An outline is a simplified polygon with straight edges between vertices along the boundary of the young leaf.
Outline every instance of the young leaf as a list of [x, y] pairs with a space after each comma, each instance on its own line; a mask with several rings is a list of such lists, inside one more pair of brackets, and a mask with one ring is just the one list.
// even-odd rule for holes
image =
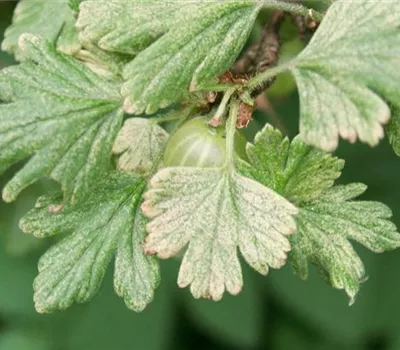
[[377, 144], [384, 134], [382, 125], [390, 119], [390, 109], [380, 96], [394, 103], [400, 102], [400, 62], [398, 58], [400, 54], [400, 1], [371, 1], [367, 0], [353, 1], [338, 0], [332, 4], [318, 30], [305, 50], [295, 59], [292, 71], [296, 79], [299, 89], [301, 109], [300, 134], [306, 142], [328, 151], [336, 150], [339, 135], [353, 143], [357, 138], [373, 146]]
[[150, 170], [155, 160], [158, 158], [165, 147], [169, 135], [166, 131], [155, 123], [148, 119], [142, 118], [133, 118], [126, 120], [113, 146], [113, 153], [119, 156], [117, 166], [119, 170], [137, 173], [145, 173]]
[[327, 277], [334, 288], [344, 289], [350, 298], [350, 303], [353, 303], [361, 282], [365, 279], [365, 272], [363, 263], [347, 239], [355, 240], [374, 252], [378, 253], [394, 249], [400, 246], [400, 236], [396, 230], [396, 226], [389, 220], [392, 215], [391, 210], [383, 204], [378, 202], [358, 201], [351, 200], [362, 194], [367, 186], [360, 184], [352, 184], [344, 186], [336, 186], [328, 190], [318, 199], [302, 207], [297, 218], [298, 226], [298, 231], [293, 239], [290, 260], [296, 273], [302, 278], [306, 278], [308, 273], [307, 260], [317, 265]]
[[90, 195], [77, 205], [68, 205], [64, 207], [53, 197], [46, 197], [39, 200], [36, 207], [21, 220], [20, 226], [23, 231], [39, 237], [72, 233], [47, 251], [39, 261], [39, 273], [34, 283], [34, 295], [35, 305], [38, 312], [51, 312], [57, 309], [66, 309], [74, 302], [82, 303], [91, 299], [97, 292], [109, 263], [115, 253], [117, 254], [114, 281], [117, 294], [124, 298], [127, 306], [136, 311], [142, 311], [151, 300], [159, 279], [158, 263], [154, 258], [143, 255], [141, 245], [145, 235], [145, 222], [138, 207], [145, 184], [141, 178], [119, 173], [110, 175], [100, 182]]
[[275, 190], [286, 198], [297, 204], [309, 201], [317, 198], [327, 189], [331, 187], [339, 176], [344, 165], [344, 161], [305, 144], [298, 135], [291, 141], [286, 137], [284, 138], [280, 131], [267, 124], [256, 136], [253, 144], [248, 143], [246, 149], [251, 166], [243, 162], [238, 163], [242, 172], [248, 176], [253, 178], [264, 185]]
[[161, 258], [168, 258], [177, 254], [185, 245], [189, 243], [180, 268], [178, 283], [180, 287], [191, 285], [191, 292], [195, 298], [202, 297], [220, 300], [225, 289], [232, 294], [238, 294], [242, 287], [242, 275], [237, 253], [238, 248], [246, 261], [256, 270], [266, 276], [270, 267], [279, 268], [286, 263], [286, 253], [291, 249], [286, 236], [294, 232], [297, 227], [291, 215], [297, 214], [297, 209], [273, 191], [252, 180], [219, 168], [203, 168], [177, 167], [161, 169], [151, 180], [150, 189], [146, 194], [142, 209], [146, 216], [153, 219], [147, 226], [148, 235], [145, 242], [145, 251], [150, 254], [156, 254]]
[[173, 25], [167, 33], [146, 49], [138, 54], [134, 60], [126, 66], [123, 74], [126, 81], [122, 88], [122, 93], [126, 98], [124, 106], [125, 110], [130, 113], [152, 113], [177, 101], [190, 89], [195, 91], [198, 86], [230, 68], [246, 41], [261, 6], [254, 1], [246, 1], [210, 2], [186, 2], [176, 13], [172, 19]]
[[18, 60], [22, 59], [23, 55], [18, 45], [19, 38], [23, 33], [28, 33], [44, 37], [55, 44], [60, 51], [69, 55], [80, 50], [80, 46], [74, 26], [75, 19], [72, 11], [68, 4], [68, 0], [49, 1], [45, 0], [21, 0], [17, 5], [14, 14], [12, 25], [4, 32], [4, 39], [1, 46], [1, 50], [14, 54]]
[[24, 159], [30, 155], [35, 154], [4, 188], [3, 197], [5, 201], [13, 201], [21, 190], [41, 177], [46, 175], [61, 183], [66, 199], [76, 201], [85, 196], [94, 181], [109, 168], [109, 160], [113, 143], [122, 122], [123, 114], [120, 108], [121, 100], [118, 83], [109, 81], [97, 75], [75, 59], [58, 53], [52, 44], [41, 38], [26, 33], [20, 39], [20, 49], [28, 60], [17, 66], [13, 66], [0, 71], [0, 99], [7, 103], [0, 104], [0, 174], [12, 164]]
[[317, 265], [335, 288], [344, 289], [353, 301], [365, 274], [363, 263], [347, 240], [354, 239], [376, 253], [400, 247], [400, 236], [396, 231], [395, 225], [388, 220], [392, 216], [389, 208], [379, 202], [349, 201], [365, 192], [366, 186], [359, 184], [331, 187], [340, 174], [344, 162], [339, 159], [305, 144], [297, 137], [290, 143], [287, 138], [283, 138], [280, 132], [268, 125], [255, 136], [254, 145], [248, 144], [247, 149], [250, 165], [240, 161], [239, 167], [242, 172], [294, 202], [299, 208], [297, 233], [290, 239], [292, 250], [289, 256], [295, 271], [301, 278], [307, 278], [308, 260]]
[[390, 122], [387, 127], [387, 132], [389, 140], [395, 152], [399, 157], [400, 155], [400, 108], [398, 108], [394, 106], [392, 106], [392, 117]]

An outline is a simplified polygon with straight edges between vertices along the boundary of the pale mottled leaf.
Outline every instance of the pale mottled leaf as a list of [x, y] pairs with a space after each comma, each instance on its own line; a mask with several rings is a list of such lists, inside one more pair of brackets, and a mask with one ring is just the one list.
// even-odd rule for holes
[[123, 113], [120, 108], [121, 100], [119, 93], [119, 83], [109, 81], [97, 75], [75, 59], [56, 52], [52, 44], [41, 38], [26, 33], [20, 39], [20, 49], [28, 60], [17, 66], [13, 66], [0, 71], [0, 99], [7, 103], [0, 104], [0, 173], [13, 164], [28, 157], [34, 155], [4, 188], [3, 197], [6, 201], [13, 201], [21, 190], [43, 176], [47, 176], [61, 183], [67, 200], [78, 200], [86, 195], [92, 183], [103, 173], [109, 169], [112, 145], [122, 123]]
[[334, 182], [340, 175], [345, 161], [317, 149], [302, 142], [299, 136], [295, 137], [292, 141], [282, 135], [280, 131], [267, 124], [255, 137], [254, 144], [247, 143], [247, 153], [249, 160], [249, 164], [242, 162], [239, 163], [242, 172], [247, 175], [266, 186], [275, 190], [284, 197], [297, 204], [309, 201], [318, 198], [321, 193], [332, 186]]
[[10, 27], [5, 31], [4, 38], [1, 46], [2, 50], [15, 54], [16, 58], [19, 60], [24, 58], [18, 43], [19, 38], [22, 34], [27, 33], [41, 36], [54, 43], [61, 52], [68, 54], [76, 53], [80, 48], [80, 44], [74, 27], [75, 19], [72, 11], [68, 4], [68, 0], [59, 0], [55, 1], [41, 0], [21, 0], [18, 3], [14, 12], [13, 21]]
[[71, 21], [66, 21], [61, 31], [56, 44], [57, 50], [68, 55], [75, 55], [83, 48], [78, 38], [78, 34], [77, 30], [75, 26], [75, 20]]
[[141, 118], [132, 118], [127, 120], [126, 120], [113, 146], [113, 153], [119, 156], [117, 166], [119, 170], [137, 173], [145, 173], [151, 170], [153, 163], [159, 158], [161, 153], [164, 149], [168, 138], [168, 134], [165, 130], [149, 119]]
[[153, 257], [145, 256], [143, 252], [143, 241], [147, 233], [145, 227], [147, 221], [138, 207], [130, 221], [134, 222], [125, 229], [118, 246], [115, 265], [114, 284], [115, 290], [118, 295], [124, 298], [126, 305], [131, 309], [137, 311], [142, 311], [153, 299], [154, 290], [157, 286], [160, 280], [159, 273], [159, 266], [157, 260]]
[[254, 1], [202, 2], [180, 2], [179, 11], [176, 11], [172, 19], [173, 25], [167, 33], [160, 37], [157, 41], [137, 55], [132, 62], [125, 67], [123, 75], [126, 81], [122, 88], [122, 94], [126, 97], [124, 106], [126, 111], [130, 113], [152, 113], [177, 101], [190, 89], [194, 90], [203, 83], [228, 70], [245, 44], [261, 6]]
[[332, 151], [337, 147], [339, 135], [353, 143], [358, 139], [371, 145], [376, 145], [384, 134], [382, 125], [390, 119], [390, 110], [383, 98], [397, 104], [400, 100], [400, 90], [399, 86], [400, 76], [400, 1], [377, 1], [363, 0], [355, 1], [339, 0], [332, 4], [318, 30], [307, 47], [293, 62], [292, 71], [298, 83], [301, 108], [300, 134], [306, 142], [328, 151]]
[[157, 261], [152, 257], [144, 256], [142, 252], [142, 242], [145, 236], [144, 221], [138, 209], [145, 183], [142, 179], [126, 174], [111, 174], [98, 183], [93, 192], [77, 205], [62, 205], [56, 196], [40, 198], [34, 209], [21, 220], [20, 226], [23, 231], [39, 237], [43, 237], [59, 234], [70, 234], [47, 251], [39, 261], [39, 273], [34, 282], [34, 293], [35, 306], [38, 312], [51, 312], [57, 309], [65, 309], [75, 302], [82, 303], [91, 299], [96, 293], [112, 258], [116, 253], [115, 286], [117, 294], [123, 297], [128, 307], [136, 311], [142, 311], [151, 300], [159, 279]]
[[156, 254], [161, 258], [168, 258], [177, 254], [188, 244], [181, 266], [178, 279], [178, 285], [183, 288], [191, 284], [191, 291], [195, 298], [203, 297], [218, 300], [222, 297], [225, 289], [232, 294], [238, 294], [242, 287], [242, 274], [237, 252], [238, 248], [246, 261], [256, 270], [263, 274], [268, 274], [269, 267], [279, 268], [286, 263], [286, 253], [291, 249], [286, 236], [294, 232], [296, 228], [292, 215], [297, 214], [297, 209], [273, 191], [252, 180], [219, 168], [204, 168], [178, 167], [161, 169], [151, 180], [150, 189], [145, 195], [145, 201], [142, 206], [143, 213], [153, 220], [147, 225], [148, 235], [145, 242], [145, 251], [150, 254]]
[[400, 156], [400, 108], [398, 108], [394, 106], [392, 106], [392, 117], [390, 122], [387, 127], [387, 132], [389, 140], [396, 154]]
[[100, 48], [106, 51], [116, 52], [126, 54], [135, 55], [144, 49], [163, 34], [172, 26], [176, 24], [176, 19], [179, 8], [187, 5], [175, 0], [159, 1], [161, 0], [141, 0], [119, 1], [97, 0], [99, 1], [85, 1], [80, 6], [79, 18], [76, 25], [80, 31], [79, 38], [84, 43], [94, 43]]
[[376, 252], [393, 249], [400, 245], [400, 237], [397, 233], [395, 225], [390, 222], [391, 212], [385, 205], [376, 202], [350, 201], [365, 191], [366, 187], [360, 184], [332, 187], [335, 181], [340, 175], [344, 162], [336, 157], [307, 145], [298, 136], [291, 142], [277, 130], [268, 125], [255, 136], [254, 144], [247, 144], [247, 151], [250, 164], [240, 161], [238, 165], [242, 173], [253, 178], [294, 202], [300, 209], [297, 219], [298, 230], [290, 239], [292, 250], [289, 256], [296, 273], [304, 279], [308, 275], [308, 261], [314, 262], [335, 288], [344, 289], [353, 301], [365, 274], [363, 263], [354, 250], [348, 239], [355, 240]]
[[353, 201], [354, 198], [362, 194], [367, 186], [360, 184], [352, 184], [344, 186], [337, 186], [328, 190], [318, 199], [302, 207], [297, 217], [298, 231], [291, 240], [292, 248], [290, 259], [296, 273], [302, 278], [306, 278], [308, 273], [308, 261], [316, 264], [321, 271], [335, 288], [344, 289], [350, 298], [352, 303], [361, 283], [366, 277], [363, 263], [348, 240], [353, 240], [358, 242], [374, 252], [378, 253], [394, 249], [400, 246], [400, 236], [397, 232], [395, 225], [389, 220], [392, 215], [391, 210], [382, 203], [365, 201]]

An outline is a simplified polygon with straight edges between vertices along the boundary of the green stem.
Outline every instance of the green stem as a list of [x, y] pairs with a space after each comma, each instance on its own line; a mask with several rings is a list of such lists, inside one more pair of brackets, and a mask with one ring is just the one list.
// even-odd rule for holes
[[210, 83], [205, 85], [197, 87], [196, 90], [196, 92], [207, 92], [211, 91], [218, 92], [225, 92], [233, 88], [237, 88], [241, 86], [239, 85], [223, 83]]
[[229, 101], [232, 96], [236, 91], [236, 87], [231, 87], [226, 91], [218, 108], [214, 116], [210, 122], [209, 125], [215, 127], [221, 124], [222, 122], [223, 115], [225, 114], [226, 108]]
[[230, 111], [228, 120], [226, 124], [226, 157], [227, 167], [230, 172], [234, 170], [234, 154], [235, 150], [234, 145], [236, 129], [236, 124], [239, 111], [239, 101], [233, 98], [230, 105]]
[[268, 8], [280, 10], [308, 17], [313, 20], [317, 22], [321, 22], [324, 16], [323, 14], [319, 12], [300, 4], [286, 2], [279, 0], [259, 0], [263, 5], [263, 7]]
[[282, 64], [267, 70], [264, 72], [257, 75], [251, 79], [250, 79], [246, 85], [247, 90], [251, 92], [252, 91], [256, 89], [259, 85], [281, 73], [294, 67], [294, 63], [293, 61], [289, 61], [289, 62]]
[[187, 115], [191, 113], [193, 108], [189, 107], [188, 107], [183, 110], [173, 111], [163, 116], [159, 117], [154, 117], [150, 119], [152, 123], [158, 124], [166, 122], [173, 121], [181, 119], [185, 120]]

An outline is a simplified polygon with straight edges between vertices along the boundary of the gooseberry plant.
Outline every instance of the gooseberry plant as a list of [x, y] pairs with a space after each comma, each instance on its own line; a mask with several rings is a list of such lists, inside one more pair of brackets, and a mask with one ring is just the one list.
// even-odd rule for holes
[[[62, 186], [60, 192], [44, 194], [20, 222], [20, 229], [39, 238], [61, 235], [61, 239], [41, 257], [34, 285], [34, 300], [38, 312], [50, 312], [90, 300], [98, 290], [108, 265], [115, 258], [114, 287], [130, 309], [141, 312], [150, 302], [160, 281], [159, 260], [176, 256], [182, 260], [177, 281], [180, 287], [189, 286], [194, 298], [221, 299], [225, 290], [234, 295], [241, 291], [243, 283], [239, 256], [256, 271], [264, 275], [289, 263], [301, 278], [307, 277], [309, 263], [315, 264], [333, 287], [345, 290], [352, 303], [366, 274], [362, 262], [349, 241], [356, 241], [377, 253], [400, 247], [400, 236], [391, 220], [392, 212], [384, 204], [356, 199], [367, 189], [363, 184], [334, 185], [345, 163], [331, 154], [337, 147], [339, 137], [375, 146], [386, 132], [396, 152], [400, 153], [400, 1], [341, 0], [324, 2], [321, 13], [300, 3], [271, 0], [224, 1], [132, 0], [66, 1], [22, 0], [17, 5], [12, 23], [5, 33], [2, 49], [15, 55], [19, 63], [0, 71], [0, 173], [21, 160], [26, 162], [3, 189], [2, 195], [5, 202], [14, 201], [22, 190], [42, 177], [52, 178]], [[300, 133], [291, 141], [269, 123], [261, 127], [253, 140], [247, 141], [240, 130], [252, 123], [252, 114], [259, 98], [273, 84], [277, 75], [290, 71], [297, 83], [300, 101]], [[295, 21], [300, 33], [310, 38], [304, 50], [287, 62], [279, 62], [279, 32], [283, 21]], [[255, 39], [253, 34], [256, 20], [266, 26]]]

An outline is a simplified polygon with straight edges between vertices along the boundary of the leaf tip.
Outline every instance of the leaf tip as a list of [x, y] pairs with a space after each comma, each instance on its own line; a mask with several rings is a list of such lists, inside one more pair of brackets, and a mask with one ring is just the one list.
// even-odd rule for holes
[[15, 201], [15, 200], [17, 196], [14, 192], [10, 190], [7, 187], [3, 189], [2, 196], [3, 201], [7, 203], [11, 203], [11, 202]]
[[123, 103], [123, 110], [128, 114], [135, 114], [139, 112], [138, 107], [134, 104], [131, 102], [129, 98], [126, 98]]

